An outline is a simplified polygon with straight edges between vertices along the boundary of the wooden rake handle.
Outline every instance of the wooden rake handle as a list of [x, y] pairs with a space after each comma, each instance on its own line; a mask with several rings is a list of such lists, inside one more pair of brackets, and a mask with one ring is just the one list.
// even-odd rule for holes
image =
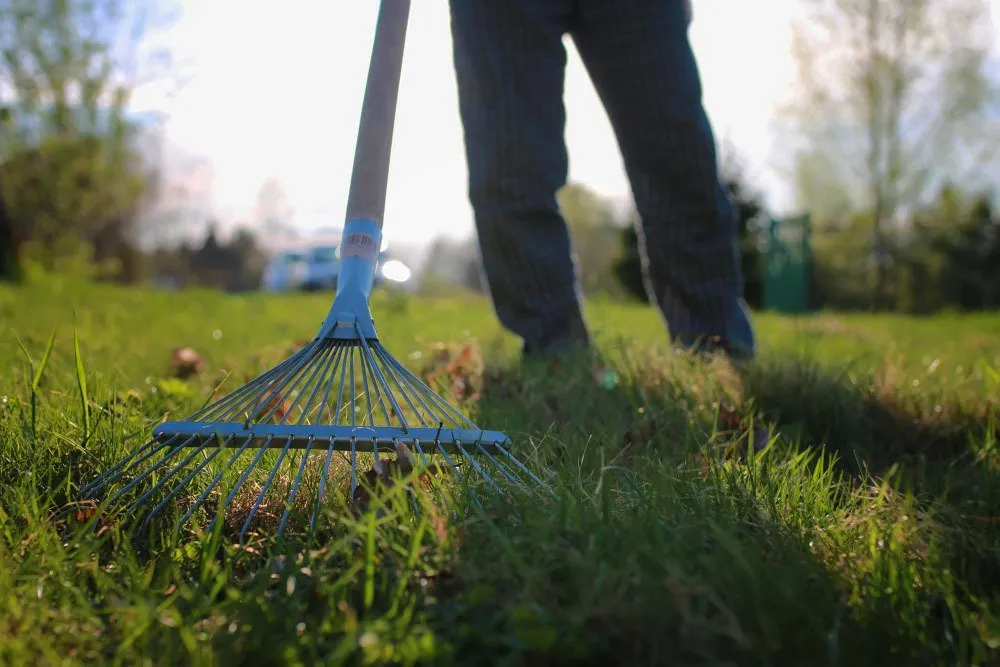
[[410, 0], [382, 0], [380, 4], [361, 114], [346, 213], [346, 220], [366, 219], [376, 223], [381, 229], [383, 221], [397, 100], [410, 6]]

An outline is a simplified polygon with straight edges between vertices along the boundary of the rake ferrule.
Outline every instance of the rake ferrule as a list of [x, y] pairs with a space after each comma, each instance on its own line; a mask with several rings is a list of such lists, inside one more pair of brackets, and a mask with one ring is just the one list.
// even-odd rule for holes
[[377, 335], [370, 309], [369, 299], [374, 283], [381, 243], [381, 229], [376, 222], [365, 219], [352, 219], [345, 224], [340, 252], [340, 262], [337, 281], [337, 294], [328, 314], [321, 327], [318, 337], [330, 339], [351, 340], [359, 338], [376, 339]]

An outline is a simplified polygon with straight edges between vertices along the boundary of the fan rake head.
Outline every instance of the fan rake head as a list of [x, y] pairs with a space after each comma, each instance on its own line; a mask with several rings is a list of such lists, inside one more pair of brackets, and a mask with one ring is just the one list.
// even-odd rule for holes
[[[144, 526], [171, 504], [186, 499], [187, 508], [175, 523], [176, 530], [200, 514], [210, 527], [230, 512], [242, 517], [241, 542], [257, 518], [263, 524], [281, 514], [276, 533], [280, 537], [294, 514], [309, 515], [308, 530], [312, 534], [324, 505], [335, 505], [339, 488], [348, 509], [364, 510], [373, 495], [390, 484], [420, 479], [425, 483], [404, 488], [413, 506], [420, 507], [413, 494], [444, 486], [437, 482], [448, 477], [462, 489], [499, 491], [510, 485], [526, 489], [544, 484], [510, 451], [506, 434], [480, 429], [386, 351], [377, 338], [367, 338], [355, 323], [352, 331], [321, 334], [278, 365], [195, 413], [188, 420], [162, 423], [154, 429], [152, 439], [85, 487], [81, 494], [88, 499], [113, 491], [101, 505], [122, 517], [152, 506], [145, 516]], [[371, 467], [359, 473], [366, 458]]]

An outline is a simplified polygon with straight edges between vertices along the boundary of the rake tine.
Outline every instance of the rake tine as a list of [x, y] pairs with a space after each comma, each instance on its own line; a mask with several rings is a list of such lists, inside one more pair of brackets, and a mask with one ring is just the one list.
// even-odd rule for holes
[[529, 470], [518, 458], [514, 456], [500, 444], [494, 445], [499, 452], [508, 458], [526, 474], [537, 484], [542, 487], [549, 488], [546, 484]]
[[[425, 419], [423, 414], [418, 410], [403, 386], [400, 380], [398, 371], [390, 364], [386, 363], [384, 357], [382, 360], [388, 371], [390, 376], [400, 393], [413, 411], [420, 419], [421, 425], [426, 426], [432, 425], [429, 421]], [[428, 406], [418, 393], [416, 397], [421, 404], [427, 414], [433, 418], [433, 409]], [[402, 381], [405, 382], [405, 376]]]
[[257, 512], [279, 469], [281, 463], [285, 457], [292, 443], [292, 438], [288, 438], [284, 447], [281, 451], [277, 462], [273, 465], [269, 474], [257, 497], [249, 515], [243, 525], [240, 532], [240, 543], [244, 543], [245, 538], [250, 525]]
[[[251, 389], [250, 395], [235, 406], [231, 407], [221, 415], [221, 420], [232, 420], [239, 414], [244, 413], [243, 423], [246, 428], [254, 420], [255, 415], [259, 416], [259, 409], [263, 406], [274, 404], [275, 398], [282, 394], [289, 381], [296, 377], [305, 364], [310, 362], [310, 353], [315, 350], [320, 341], [314, 340], [300, 351], [302, 355], [295, 355], [278, 366], [279, 372], [270, 377], [266, 374], [248, 384]], [[249, 414], [245, 412], [251, 410]]]
[[[233, 454], [222, 469], [217, 474], [203, 492], [199, 496], [193, 504], [177, 523], [175, 528], [179, 530], [190, 517], [195, 512], [200, 508], [214, 488], [218, 485], [225, 473], [229, 471], [236, 460], [254, 441], [248, 438]], [[266, 451], [263, 447], [261, 451]]]
[[[117, 500], [165, 464], [182, 450], [187, 443], [195, 439], [195, 436], [191, 436], [185, 443], [176, 447], [152, 466], [148, 468], [139, 476], [134, 479], [109, 500], [108, 504], [113, 506]], [[135, 466], [133, 464], [129, 469]]]
[[380, 345], [380, 349], [384, 360], [392, 366], [402, 377], [408, 381], [408, 384], [420, 394], [426, 397], [440, 409], [454, 419], [456, 423], [471, 426], [471, 422], [467, 418], [446, 402], [439, 396], [435, 392], [397, 360], [393, 358]]
[[314, 534], [315, 524], [324, 495], [329, 468], [334, 450], [334, 441], [331, 437], [329, 444], [321, 476], [317, 493], [317, 501], [310, 519], [309, 532]]
[[313, 403], [319, 391], [325, 387], [328, 393], [330, 385], [330, 381], [328, 378], [328, 371], [332, 378], [340, 348], [336, 346], [331, 346], [330, 353], [323, 361], [323, 371], [315, 385], [306, 404], [301, 410], [300, 416], [296, 424], [300, 425], [304, 423], [313, 409]]
[[185, 458], [171, 469], [150, 489], [131, 504], [125, 512], [130, 512], [141, 505], [161, 488], [184, 466], [196, 457], [200, 453], [204, 451], [210, 439], [205, 439], [200, 441], [199, 445]]
[[484, 509], [479, 501], [471, 491], [471, 485], [467, 482], [465, 477], [457, 466], [456, 466], [439, 440], [434, 441], [438, 449], [448, 462], [459, 479], [460, 485], [465, 493], [466, 498], [470, 499], [480, 510]]
[[314, 440], [314, 438], [310, 437], [305, 450], [301, 457], [300, 463], [297, 474], [291, 488], [288, 499], [278, 530], [277, 535], [279, 539], [283, 534], [297, 494], [306, 465]]
[[[323, 397], [317, 405], [318, 413], [316, 416], [316, 423], [321, 423], [323, 418], [323, 414], [328, 404], [330, 394], [342, 359], [344, 347], [336, 344], [334, 356], [329, 367], [329, 377], [325, 376]], [[304, 423], [306, 415], [304, 414], [299, 423]]]
[[[222, 504], [221, 509], [225, 510], [245, 483], [253, 470], [262, 458], [268, 451], [270, 443], [273, 439], [273, 436], [269, 436], [265, 441], [249, 466], [244, 471], [241, 475], [236, 484]], [[213, 529], [217, 520], [221, 514], [217, 513], [208, 526], [209, 530]]]
[[137, 464], [142, 462], [156, 454], [156, 452], [169, 447], [172, 442], [179, 440], [182, 436], [178, 434], [170, 438], [169, 442], [159, 442], [155, 439], [150, 441], [138, 449], [132, 454], [119, 462], [114, 466], [94, 479], [80, 490], [81, 497], [88, 497], [92, 492], [105, 485], [112, 482], [120, 477], [120, 475], [131, 462], [144, 451], [151, 450]]
[[523, 488], [523, 484], [516, 476], [511, 474], [509, 470], [489, 452], [487, 448], [481, 448], [480, 446], [479, 450], [489, 461], [493, 463], [496, 468], [500, 470], [504, 477], [511, 483]]
[[[404, 430], [409, 429], [402, 411], [392, 395], [391, 389], [386, 385], [384, 376], [375, 364], [372, 364], [373, 370], [376, 372], [378, 380], [385, 390], [391, 403], [396, 415], [400, 422]], [[362, 336], [359, 340], [364, 351], [364, 355], [366, 359], [372, 356], [372, 350]], [[386, 419], [389, 419], [388, 414], [386, 414]]]
[[[148, 524], [157, 513], [183, 488], [221, 452], [232, 437], [231, 436], [218, 446], [193, 470], [177, 485], [176, 485], [158, 505], [151, 510], [144, 521], [144, 525]], [[139, 501], [135, 501], [131, 509], [137, 507], [142, 503]], [[151, 495], [151, 491], [146, 495]]]
[[374, 406], [371, 400], [371, 392], [369, 386], [367, 374], [367, 369], [368, 365], [366, 356], [362, 353], [361, 358], [361, 369], [363, 388], [363, 394], [366, 398], [367, 414], [367, 423], [370, 427], [374, 425]]
[[[351, 405], [350, 416], [350, 423], [352, 427], [357, 427], [356, 419], [357, 399], [355, 381], [354, 383], [355, 373], [354, 350], [352, 349], [349, 359], [350, 375], [352, 379], [350, 386]], [[354, 445], [352, 441], [352, 452]]]
[[[341, 371], [336, 410], [332, 415], [332, 423], [336, 425], [340, 425], [340, 420], [343, 407], [343, 403], [344, 387], [347, 375], [348, 364], [344, 362], [343, 357], [341, 360]], [[347, 353], [347, 355], [353, 355], [353, 350]]]
[[[297, 365], [290, 379], [283, 383], [274, 382], [274, 388], [267, 398], [260, 401], [257, 405], [270, 405], [270, 408], [261, 420], [257, 417], [256, 422], [262, 422], [271, 418], [280, 405], [285, 396], [292, 393], [302, 380], [306, 377], [308, 357], [303, 357], [302, 361]], [[248, 427], [251, 422], [255, 420], [255, 414], [260, 415], [254, 410], [246, 419], [244, 423]], [[290, 386], [287, 385], [290, 380], [294, 380]]]
[[[328, 346], [322, 352], [319, 360], [306, 382], [305, 386], [307, 386], [323, 371], [325, 375], [326, 362], [333, 348]], [[288, 415], [295, 409], [302, 398], [303, 394], [299, 393], [288, 409], [278, 422], [281, 424], [287, 423]], [[313, 398], [321, 386], [318, 382], [314, 386], [309, 402], [311, 402]], [[305, 373], [298, 379], [293, 387], [298, 385]], [[267, 417], [268, 419], [275, 409], [276, 411], [277, 403]]]
[[475, 469], [499, 494], [503, 492], [493, 479], [491, 475], [485, 471], [465, 449], [462, 445], [461, 441], [455, 440], [453, 443], [457, 449], [469, 462]]
[[259, 388], [268, 386], [274, 382], [274, 378], [281, 377], [287, 372], [288, 368], [307, 355], [309, 350], [303, 347], [286, 360], [270, 370], [243, 385], [230, 394], [207, 406], [188, 418], [192, 421], [215, 421], [230, 417], [243, 411], [255, 398], [259, 398]]

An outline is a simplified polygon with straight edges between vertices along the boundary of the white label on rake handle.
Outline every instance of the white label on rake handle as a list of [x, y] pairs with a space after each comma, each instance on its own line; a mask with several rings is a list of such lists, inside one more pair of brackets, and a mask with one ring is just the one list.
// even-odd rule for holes
[[355, 232], [347, 235], [342, 245], [341, 254], [342, 258], [356, 257], [368, 260], [374, 262], [377, 258], [379, 248], [375, 238], [370, 235], [362, 233]]

